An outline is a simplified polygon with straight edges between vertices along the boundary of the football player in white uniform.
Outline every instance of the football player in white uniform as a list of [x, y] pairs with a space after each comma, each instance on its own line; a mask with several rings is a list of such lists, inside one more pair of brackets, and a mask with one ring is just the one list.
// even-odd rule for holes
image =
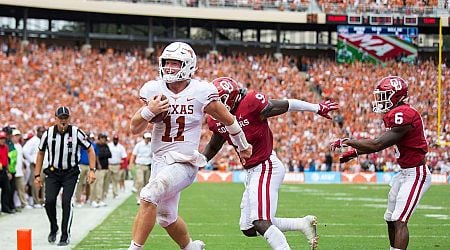
[[[202, 82], [191, 78], [196, 69], [196, 55], [192, 48], [187, 44], [180, 42], [173, 42], [166, 47], [159, 58], [159, 71], [161, 79], [147, 82], [140, 90], [140, 97], [146, 104], [138, 110], [132, 118], [130, 127], [133, 134], [143, 133], [151, 120], [153, 124], [151, 148], [153, 153], [150, 182], [140, 192], [141, 203], [133, 225], [132, 240], [129, 249], [141, 249], [153, 228], [156, 221], [164, 228], [172, 239], [183, 249], [204, 249], [205, 244], [199, 240], [192, 241], [184, 221], [178, 214], [178, 205], [181, 191], [193, 182], [200, 166], [206, 165], [206, 158], [197, 151], [200, 140], [202, 122], [205, 112], [224, 124], [238, 148], [239, 154], [243, 162], [252, 155], [252, 146], [248, 143], [242, 130], [234, 117], [218, 99], [218, 92], [214, 85], [207, 82]], [[167, 116], [157, 123], [152, 120], [157, 115], [167, 111]], [[162, 99], [163, 94], [168, 99]]]

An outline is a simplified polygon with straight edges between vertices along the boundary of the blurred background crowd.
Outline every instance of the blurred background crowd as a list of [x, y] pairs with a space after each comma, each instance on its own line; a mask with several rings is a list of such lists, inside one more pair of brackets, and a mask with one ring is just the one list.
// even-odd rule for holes
[[[386, 150], [382, 153], [360, 158], [360, 162], [342, 166], [336, 163], [336, 155], [331, 155], [333, 163], [328, 167], [324, 167], [325, 159], [329, 159], [328, 142], [337, 137], [374, 137], [383, 129], [381, 117], [371, 111], [372, 91], [377, 80], [388, 75], [399, 75], [409, 81], [410, 103], [417, 108], [422, 115], [426, 128], [425, 132], [430, 146], [428, 164], [437, 172], [449, 164], [448, 147], [437, 146], [437, 65], [433, 60], [419, 60], [415, 65], [392, 61], [379, 65], [356, 63], [349, 65], [337, 64], [330, 58], [283, 57], [278, 59], [266, 54], [256, 55], [237, 53], [228, 55], [215, 54], [199, 55], [195, 77], [209, 81], [221, 76], [229, 76], [239, 81], [243, 87], [262, 92], [270, 98], [296, 98], [315, 103], [325, 99], [331, 99], [340, 102], [340, 111], [334, 113], [332, 122], [309, 113], [289, 113], [269, 120], [274, 133], [275, 149], [283, 161], [290, 166], [290, 171], [300, 171], [304, 169], [329, 170], [342, 170], [346, 168], [356, 171], [360, 168], [381, 171], [392, 171], [394, 161], [393, 150]], [[10, 39], [2, 42], [0, 55], [1, 113], [3, 126], [12, 125], [24, 132], [24, 136], [31, 136], [37, 126], [50, 126], [54, 123], [53, 111], [58, 106], [65, 105], [71, 108], [73, 124], [78, 124], [85, 131], [120, 135], [128, 153], [141, 137], [130, 135], [129, 122], [134, 111], [142, 104], [138, 97], [138, 91], [145, 82], [158, 77], [158, 65], [156, 56], [145, 57], [139, 50], [124, 51], [109, 49], [82, 51], [75, 47], [57, 47], [32, 42], [22, 49], [17, 41]], [[450, 70], [443, 64], [442, 125], [441, 141], [450, 141], [449, 102]], [[240, 167], [231, 147], [226, 147], [216, 161], [219, 166], [233, 169]], [[201, 149], [208, 140], [210, 135], [205, 125]], [[154, 55], [159, 55], [161, 48], [157, 48]]]

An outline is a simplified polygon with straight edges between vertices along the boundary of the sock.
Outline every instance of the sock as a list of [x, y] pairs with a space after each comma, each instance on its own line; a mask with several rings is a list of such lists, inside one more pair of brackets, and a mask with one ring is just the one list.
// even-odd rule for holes
[[133, 240], [132, 240], [128, 249], [129, 250], [140, 250], [142, 249], [142, 245], [138, 244]]
[[273, 218], [271, 221], [273, 225], [274, 225], [278, 228], [283, 232], [290, 231], [304, 231], [307, 226], [305, 223], [309, 223], [303, 218]]
[[190, 238], [189, 243], [183, 248], [180, 249], [184, 250], [188, 250], [190, 246], [190, 245], [192, 242], [192, 238]]
[[402, 250], [400, 249], [390, 246], [390, 250]]
[[271, 225], [264, 234], [264, 237], [271, 247], [275, 250], [290, 250], [290, 246], [288, 244], [285, 236], [276, 226], [272, 225]]

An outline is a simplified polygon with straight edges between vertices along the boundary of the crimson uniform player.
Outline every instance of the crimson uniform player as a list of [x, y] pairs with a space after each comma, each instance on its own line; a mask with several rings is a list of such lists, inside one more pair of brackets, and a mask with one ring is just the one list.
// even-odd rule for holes
[[[337, 104], [330, 101], [325, 101], [320, 104], [314, 104], [294, 99], [284, 100], [269, 100], [264, 94], [240, 88], [235, 80], [227, 77], [214, 79], [213, 83], [219, 91], [220, 99], [237, 119], [248, 141], [253, 147], [253, 152], [250, 158], [243, 164], [247, 174], [245, 189], [241, 203], [240, 227], [245, 236], [252, 237], [257, 236], [257, 232], [264, 237], [273, 249], [291, 249], [282, 231], [300, 231], [305, 234], [312, 249], [316, 249], [318, 238], [316, 231], [317, 217], [310, 215], [301, 218], [275, 218], [278, 199], [278, 190], [284, 178], [286, 168], [273, 151], [273, 136], [267, 118], [275, 116], [291, 111], [309, 111], [317, 113], [322, 116], [331, 119], [327, 112], [337, 109]], [[209, 129], [214, 132], [203, 153], [209, 160], [215, 156], [226, 140], [231, 145], [235, 146], [223, 124], [209, 116], [208, 121]]]
[[334, 141], [331, 145], [332, 150], [346, 146], [350, 146], [354, 148], [343, 153], [340, 157], [340, 162], [344, 163], [356, 157], [361, 154], [367, 154], [377, 152], [394, 145], [398, 164], [401, 168], [400, 172], [394, 177], [391, 183], [391, 188], [388, 197], [388, 205], [384, 217], [388, 226], [388, 231], [391, 249], [406, 249], [409, 241], [409, 235], [407, 223], [417, 206], [420, 200], [431, 184], [431, 175], [429, 170], [425, 163], [425, 158], [427, 151], [427, 143], [425, 139], [423, 122], [421, 117], [417, 110], [404, 102], [408, 95], [408, 86], [405, 80], [397, 76], [391, 76], [381, 79], [377, 84], [374, 92], [375, 100], [373, 103], [373, 111], [377, 113], [384, 113], [383, 120], [386, 128], [385, 132], [375, 139], [365, 139], [357, 140], [345, 138]]

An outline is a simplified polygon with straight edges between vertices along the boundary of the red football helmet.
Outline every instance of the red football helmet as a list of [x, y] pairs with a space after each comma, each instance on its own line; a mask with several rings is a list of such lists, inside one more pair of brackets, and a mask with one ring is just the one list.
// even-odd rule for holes
[[385, 113], [394, 107], [398, 105], [398, 103], [404, 100], [408, 97], [408, 85], [406, 81], [402, 78], [397, 76], [389, 76], [380, 80], [377, 84], [375, 89], [373, 93], [375, 98], [374, 102], [372, 103], [373, 107], [373, 111], [376, 113]]
[[242, 96], [242, 92], [241, 89], [238, 84], [235, 80], [229, 77], [221, 77], [214, 79], [212, 82], [218, 90], [219, 96], [221, 101], [226, 107], [229, 111], [232, 111], [240, 100]]

